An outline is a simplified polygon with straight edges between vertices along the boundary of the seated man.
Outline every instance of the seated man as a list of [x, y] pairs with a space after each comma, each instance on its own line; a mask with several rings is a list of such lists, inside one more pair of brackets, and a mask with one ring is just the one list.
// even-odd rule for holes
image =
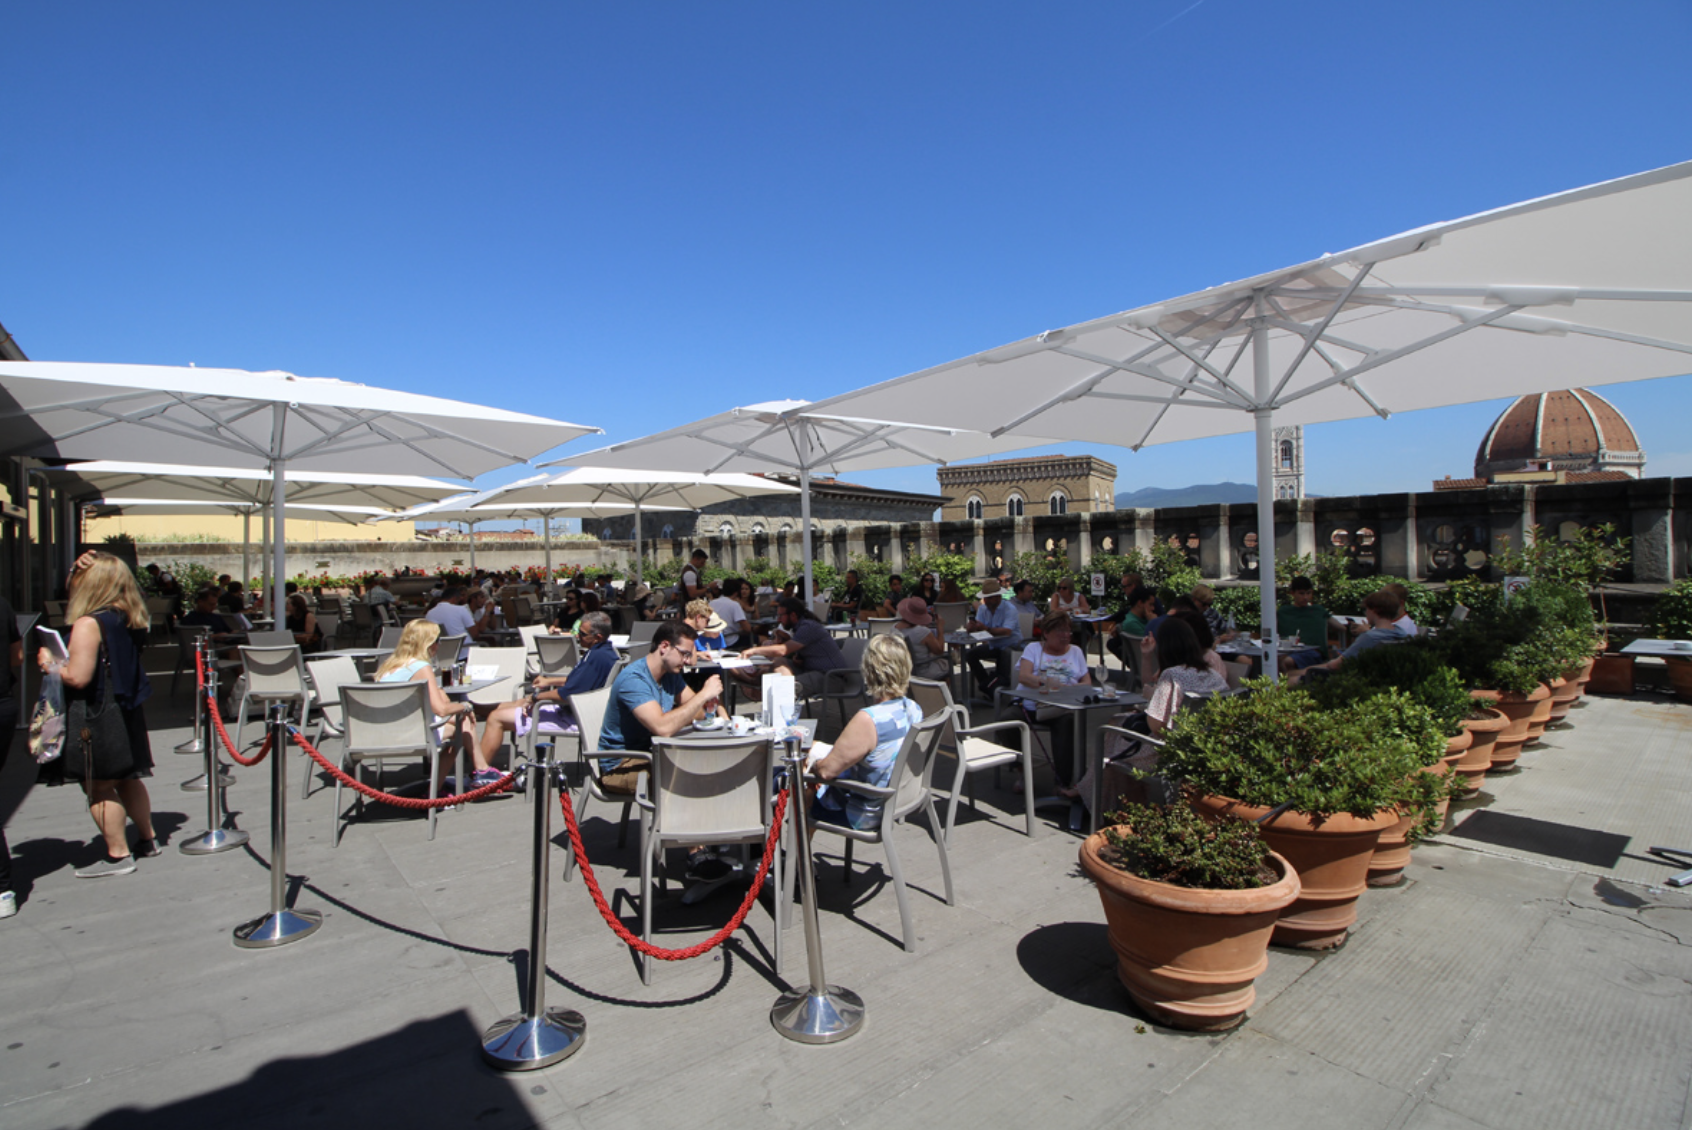
[[1127, 645], [1124, 636], [1129, 635], [1143, 638], [1148, 634], [1150, 621], [1156, 616], [1156, 594], [1148, 587], [1136, 584], [1133, 588], [1126, 589], [1126, 603], [1124, 608], [1108, 617], [1104, 622], [1113, 626], [1115, 632], [1105, 646], [1122, 661], [1125, 668], [1131, 671], [1137, 669], [1137, 662], [1126, 649]]
[[1314, 585], [1307, 577], [1297, 576], [1288, 584], [1290, 605], [1279, 606], [1276, 615], [1278, 632], [1282, 637], [1297, 635], [1305, 646], [1301, 649], [1281, 656], [1279, 662], [1280, 672], [1287, 674], [1323, 662], [1328, 657], [1327, 638], [1328, 613], [1324, 607], [1314, 604]]
[[888, 596], [873, 613], [873, 617], [884, 619], [899, 617], [898, 608], [907, 595], [904, 591], [902, 576], [898, 574], [891, 574], [888, 579]]
[[709, 602], [709, 608], [724, 624], [722, 647], [732, 648], [751, 644], [754, 640], [746, 603], [749, 582], [737, 577], [732, 577], [722, 581], [722, 595]]
[[830, 607], [834, 620], [842, 622], [853, 622], [858, 615], [864, 599], [864, 590], [856, 570], [849, 569], [845, 576], [843, 590], [838, 599], [831, 600]]
[[[481, 761], [490, 765], [510, 731], [522, 737], [532, 725], [543, 725], [554, 731], [575, 730], [575, 719], [566, 700], [578, 692], [596, 690], [604, 685], [619, 656], [609, 640], [611, 626], [608, 614], [596, 611], [582, 616], [575, 629], [580, 659], [567, 676], [537, 676], [528, 698], [499, 704], [488, 714], [480, 742]], [[481, 769], [472, 778], [471, 787], [479, 787], [499, 778], [498, 770]]]
[[483, 610], [479, 616], [469, 607], [470, 593], [462, 586], [454, 585], [444, 589], [440, 600], [426, 613], [425, 618], [441, 627], [443, 636], [464, 635], [472, 643], [492, 627], [491, 605], [485, 603], [487, 597], [478, 590], [476, 594], [483, 602]]
[[[1001, 583], [996, 579], [988, 579], [979, 593], [980, 601], [965, 627], [968, 632], [988, 632], [992, 638], [973, 645], [965, 651], [964, 656], [982, 696], [991, 699], [999, 685], [1010, 685], [1011, 664], [1022, 643], [1018, 615], [1014, 607], [1005, 600]], [[995, 664], [995, 671], [989, 675], [984, 664], [987, 659]]]
[[[218, 657], [226, 659], [239, 659], [237, 648], [243, 637], [241, 630], [232, 630], [228, 618], [218, 611], [219, 591], [209, 586], [198, 591], [195, 595], [192, 610], [181, 617], [177, 623], [184, 627], [205, 627], [210, 629], [209, 639], [218, 650]], [[226, 669], [227, 677], [219, 677], [218, 694], [222, 712], [226, 718], [232, 717], [231, 697], [239, 667]]]
[[1290, 677], [1289, 682], [1297, 682], [1303, 679], [1323, 676], [1338, 670], [1344, 662], [1367, 650], [1384, 644], [1401, 642], [1413, 638], [1395, 623], [1402, 614], [1402, 607], [1396, 594], [1383, 588], [1371, 594], [1363, 601], [1365, 619], [1370, 627], [1343, 654], [1325, 663], [1311, 664]]
[[[827, 672], [849, 666], [835, 639], [803, 602], [795, 598], [782, 598], [777, 605], [778, 628], [776, 642], [741, 651], [742, 658], [764, 656], [773, 659], [772, 671], [793, 673], [798, 683], [798, 689], [806, 696], [821, 695], [825, 684]], [[761, 673], [736, 670], [736, 677], [747, 683], [761, 682]]]
[[[647, 657], [630, 663], [615, 679], [601, 729], [600, 750], [649, 753], [653, 738], [675, 736], [717, 706], [723, 687], [719, 676], [711, 675], [697, 692], [689, 688], [681, 672], [694, 659], [695, 629], [681, 621], [662, 622], [654, 635]], [[602, 787], [608, 791], [632, 795], [639, 773], [646, 769], [646, 758], [600, 758]]]

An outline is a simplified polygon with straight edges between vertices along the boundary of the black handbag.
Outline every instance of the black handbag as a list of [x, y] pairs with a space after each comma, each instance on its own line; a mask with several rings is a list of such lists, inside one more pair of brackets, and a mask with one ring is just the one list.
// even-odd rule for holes
[[135, 768], [127, 727], [120, 708], [113, 700], [112, 675], [106, 649], [103, 641], [100, 647], [102, 686], [99, 704], [91, 704], [87, 698], [78, 698], [70, 702], [66, 717], [67, 747], [64, 755], [66, 773], [85, 780], [113, 780], [126, 778]]

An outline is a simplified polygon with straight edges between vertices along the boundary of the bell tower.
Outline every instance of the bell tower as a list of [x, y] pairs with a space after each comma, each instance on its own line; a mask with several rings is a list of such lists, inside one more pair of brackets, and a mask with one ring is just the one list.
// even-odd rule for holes
[[1302, 429], [1301, 424], [1274, 428], [1274, 467], [1273, 478], [1275, 499], [1298, 499], [1305, 497], [1304, 478], [1304, 459]]

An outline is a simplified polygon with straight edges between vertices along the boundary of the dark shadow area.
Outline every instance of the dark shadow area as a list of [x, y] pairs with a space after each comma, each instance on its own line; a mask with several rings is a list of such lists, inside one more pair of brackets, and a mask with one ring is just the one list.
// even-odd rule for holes
[[1018, 962], [1030, 979], [1047, 991], [1080, 1004], [1108, 1011], [1139, 1013], [1115, 975], [1115, 954], [1111, 947], [1106, 926], [1101, 923], [1063, 922], [1038, 927], [1022, 937], [1017, 946]]
[[[529, 1127], [539, 1120], [526, 1104], [524, 1094], [545, 1094], [546, 1074], [506, 1075], [487, 1067], [480, 1059], [481, 1033], [463, 1010], [414, 1022], [385, 1036], [317, 1055], [269, 1061], [238, 1083], [152, 1109], [126, 1107], [110, 1111], [87, 1125], [93, 1130], [133, 1130], [222, 1126], [295, 1128], [306, 1125]], [[216, 1056], [217, 1048], [199, 1054]]]
[[1448, 835], [1458, 838], [1604, 868], [1614, 867], [1631, 841], [1629, 836], [1489, 811], [1476, 811], [1461, 821]]

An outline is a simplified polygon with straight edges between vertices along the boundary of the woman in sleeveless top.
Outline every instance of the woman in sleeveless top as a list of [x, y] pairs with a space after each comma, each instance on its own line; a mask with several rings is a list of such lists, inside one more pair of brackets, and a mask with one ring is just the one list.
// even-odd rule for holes
[[[159, 856], [145, 778], [151, 775], [153, 764], [143, 707], [152, 690], [141, 661], [150, 623], [145, 602], [126, 563], [117, 557], [93, 550], [76, 560], [70, 581], [66, 618], [72, 622], [67, 661], [59, 662], [44, 647], [37, 658], [43, 672], [58, 666], [68, 703], [80, 700], [93, 712], [103, 703], [120, 713], [128, 750], [101, 750], [106, 762], [88, 766], [78, 734], [69, 734], [60, 760], [49, 764], [46, 780], [56, 784], [67, 778], [84, 782], [90, 814], [104, 839], [105, 857], [76, 872], [77, 878], [127, 874], [135, 870], [134, 858]], [[126, 836], [126, 818], [134, 823], [140, 836], [132, 852]]]
[[[902, 637], [885, 633], [870, 639], [860, 665], [866, 693], [873, 704], [858, 711], [849, 721], [829, 753], [818, 762], [813, 773], [822, 780], [854, 780], [878, 787], [889, 787], [894, 762], [908, 732], [922, 720], [922, 708], [905, 696], [911, 673], [910, 653]], [[819, 788], [812, 809], [812, 820], [863, 829], [878, 826], [881, 817], [883, 801], [825, 785]]]
[[[430, 707], [436, 718], [438, 739], [448, 745], [457, 744], [478, 771], [490, 768], [480, 757], [475, 728], [474, 707], [467, 702], [454, 702], [441, 688], [434, 670], [433, 656], [441, 631], [440, 625], [425, 619], [417, 619], [407, 623], [393, 653], [378, 667], [376, 682], [427, 682]], [[448, 759], [442, 758], [443, 777]]]

